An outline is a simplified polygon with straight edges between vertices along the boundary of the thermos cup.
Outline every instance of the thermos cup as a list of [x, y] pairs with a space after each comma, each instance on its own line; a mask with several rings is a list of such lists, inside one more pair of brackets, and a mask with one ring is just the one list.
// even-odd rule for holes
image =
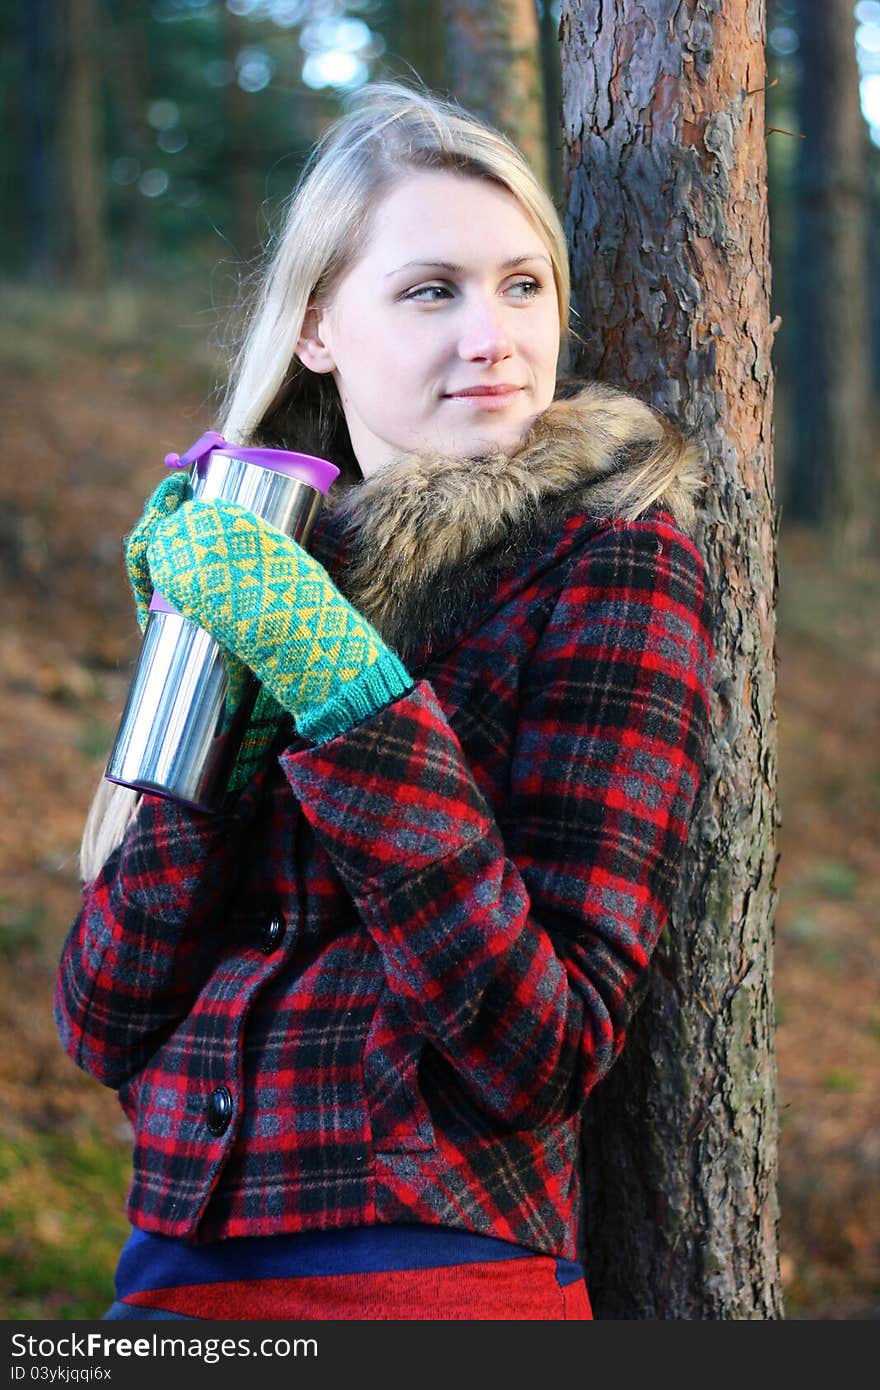
[[[105, 775], [108, 780], [175, 800], [202, 810], [215, 811], [221, 806], [260, 686], [254, 676], [233, 692], [228, 689], [226, 663], [220, 647], [208, 633], [183, 617], [155, 591], [139, 657]], [[191, 467], [192, 498], [236, 502], [306, 546], [326, 493], [339, 471], [331, 462], [307, 455], [270, 449], [240, 448], [209, 431], [181, 457], [171, 454], [165, 459], [168, 467]]]

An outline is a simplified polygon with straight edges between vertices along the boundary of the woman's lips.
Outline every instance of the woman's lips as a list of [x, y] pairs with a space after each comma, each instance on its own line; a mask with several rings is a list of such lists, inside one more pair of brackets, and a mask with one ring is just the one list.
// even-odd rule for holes
[[472, 405], [476, 408], [487, 410], [497, 410], [502, 409], [512, 401], [520, 392], [524, 388], [516, 386], [500, 385], [499, 386], [466, 388], [461, 391], [449, 393], [445, 398], [450, 400], [461, 401]]

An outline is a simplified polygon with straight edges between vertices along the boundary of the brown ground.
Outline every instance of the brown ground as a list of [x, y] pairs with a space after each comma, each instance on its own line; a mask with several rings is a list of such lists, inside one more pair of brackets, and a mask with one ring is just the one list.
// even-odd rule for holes
[[[51, 990], [58, 950], [78, 904], [77, 846], [85, 812], [124, 697], [137, 638], [118, 545], [159, 476], [165, 452], [187, 446], [208, 423], [211, 352], [197, 345], [208, 320], [158, 296], [147, 315], [137, 300], [118, 293], [101, 306], [64, 298], [50, 310], [33, 296], [9, 295], [0, 334], [0, 419], [3, 429], [0, 523], [0, 568], [4, 597], [0, 626], [0, 1153], [0, 1302], [16, 1317], [95, 1316], [103, 1304], [120, 1238], [129, 1137], [113, 1095], [74, 1069], [57, 1044], [51, 1017]], [[780, 548], [779, 693], [781, 829], [776, 971], [781, 1139], [782, 1266], [789, 1318], [849, 1319], [880, 1316], [880, 1181], [880, 942], [880, 564], [848, 577], [831, 570], [816, 537], [783, 529]]]

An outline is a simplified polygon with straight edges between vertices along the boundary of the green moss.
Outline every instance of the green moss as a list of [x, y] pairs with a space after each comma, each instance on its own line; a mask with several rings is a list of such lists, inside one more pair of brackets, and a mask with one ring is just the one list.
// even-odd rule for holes
[[811, 877], [813, 882], [827, 897], [842, 901], [851, 901], [856, 895], [859, 881], [858, 875], [851, 865], [839, 860], [831, 860], [818, 863], [814, 866]]
[[8, 959], [13, 959], [22, 951], [36, 951], [41, 945], [41, 930], [45, 921], [45, 909], [42, 904], [18, 904], [4, 897], [0, 902], [0, 953]]
[[89, 761], [99, 762], [106, 761], [116, 733], [116, 727], [103, 721], [89, 718], [82, 724], [77, 735], [77, 749]]
[[814, 914], [808, 911], [800, 911], [780, 934], [789, 940], [797, 942], [811, 941], [815, 939], [819, 931], [819, 927]]
[[822, 1083], [827, 1089], [840, 1092], [852, 1093], [857, 1091], [861, 1085], [861, 1079], [853, 1072], [844, 1068], [837, 1068], [825, 1073], [822, 1079]]

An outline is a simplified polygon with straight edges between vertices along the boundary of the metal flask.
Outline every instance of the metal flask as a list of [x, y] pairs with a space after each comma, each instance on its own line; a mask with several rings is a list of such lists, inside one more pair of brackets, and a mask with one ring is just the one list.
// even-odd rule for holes
[[[210, 812], [219, 809], [260, 688], [254, 676], [233, 693], [228, 688], [226, 665], [221, 648], [207, 632], [181, 615], [155, 591], [140, 653], [105, 775], [108, 780]], [[238, 448], [209, 431], [182, 458], [170, 454], [165, 462], [172, 467], [191, 466], [192, 496], [201, 500], [224, 500], [240, 504], [306, 546], [327, 491], [340, 472], [332, 463], [312, 456], [270, 449]]]

